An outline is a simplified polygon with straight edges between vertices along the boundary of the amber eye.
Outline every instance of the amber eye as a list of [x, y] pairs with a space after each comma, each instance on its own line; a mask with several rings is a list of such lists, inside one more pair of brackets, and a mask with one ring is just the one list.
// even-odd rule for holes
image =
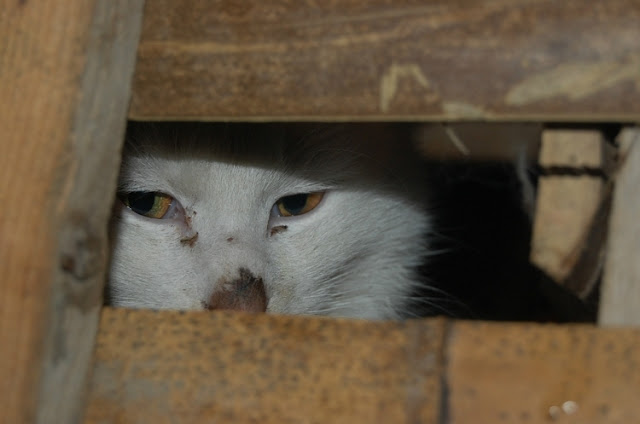
[[283, 217], [287, 217], [301, 215], [309, 212], [315, 208], [320, 202], [324, 196], [324, 192], [316, 192], [314, 193], [305, 193], [286, 196], [278, 200], [275, 205], [277, 208], [278, 214]]
[[124, 204], [134, 212], [143, 216], [156, 219], [161, 219], [167, 214], [174, 199], [169, 195], [157, 192], [146, 192], [142, 191], [138, 192], [125, 193], [120, 196]]

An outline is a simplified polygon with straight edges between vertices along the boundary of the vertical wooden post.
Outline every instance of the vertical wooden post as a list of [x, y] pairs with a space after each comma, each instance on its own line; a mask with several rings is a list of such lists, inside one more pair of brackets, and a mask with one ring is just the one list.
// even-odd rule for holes
[[638, 256], [640, 249], [640, 127], [624, 129], [618, 138], [620, 149], [619, 168], [616, 177], [611, 216], [609, 226], [609, 233], [599, 315], [599, 323], [605, 325], [640, 325], [640, 262]]
[[142, 14], [142, 0], [71, 0], [60, 2], [4, 0], [0, 10], [0, 197], [0, 352], [0, 423], [72, 423], [81, 421], [86, 380], [97, 326], [106, 259], [107, 223], [114, 191]]

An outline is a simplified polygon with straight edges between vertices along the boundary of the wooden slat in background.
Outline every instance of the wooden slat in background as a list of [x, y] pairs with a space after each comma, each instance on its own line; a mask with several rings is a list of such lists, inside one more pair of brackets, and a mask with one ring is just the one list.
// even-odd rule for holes
[[623, 130], [619, 136], [620, 152], [619, 167], [617, 171], [609, 229], [608, 246], [603, 281], [599, 319], [599, 323], [605, 325], [633, 325], [640, 326], [640, 263], [639, 259], [640, 249], [640, 127], [630, 127]]
[[141, 25], [142, 2], [119, 0], [72, 0], [64, 2], [22, 1], [3, 2], [0, 14], [0, 188], [0, 396], [0, 423], [75, 423], [81, 420], [88, 371], [98, 322], [107, 253], [106, 227], [114, 194], [137, 42]]
[[591, 295], [600, 277], [606, 251], [607, 221], [610, 208], [612, 183], [607, 177], [614, 165], [616, 149], [606, 140], [603, 132], [593, 129], [545, 129], [542, 134], [539, 164], [543, 173], [538, 180], [530, 257], [531, 262], [557, 282], [584, 299]]
[[130, 117], [137, 119], [332, 119], [336, 120], [449, 119], [572, 121], [637, 121], [640, 117], [640, 7], [638, 0], [609, 0], [597, 3], [590, 0], [437, 0], [309, 1], [287, 0], [210, 1], [190, 0], [147, 0]]
[[246, 314], [227, 312], [160, 312], [104, 308], [102, 315], [86, 423], [193, 423], [212, 422], [247, 423], [442, 423], [496, 423], [500, 422], [547, 423], [559, 418], [561, 423], [634, 423], [638, 413], [637, 395], [640, 390], [640, 329], [603, 329], [582, 325], [497, 324], [449, 321], [438, 319], [394, 323]]

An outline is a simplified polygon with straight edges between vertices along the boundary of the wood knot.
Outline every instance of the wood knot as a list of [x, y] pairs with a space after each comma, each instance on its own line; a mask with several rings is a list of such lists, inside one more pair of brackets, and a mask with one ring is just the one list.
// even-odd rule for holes
[[99, 274], [102, 270], [105, 248], [103, 241], [98, 232], [95, 228], [83, 214], [76, 213], [71, 215], [69, 219], [64, 226], [60, 234], [59, 264], [61, 269], [66, 273], [72, 276], [76, 282], [84, 282]]

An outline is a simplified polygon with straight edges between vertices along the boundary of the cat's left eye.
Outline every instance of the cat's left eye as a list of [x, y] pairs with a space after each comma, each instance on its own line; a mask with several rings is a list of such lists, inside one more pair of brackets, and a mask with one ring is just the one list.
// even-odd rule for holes
[[315, 192], [313, 193], [302, 193], [283, 197], [274, 204], [274, 209], [280, 217], [288, 217], [301, 215], [309, 212], [318, 206], [324, 195], [324, 192]]
[[140, 191], [141, 192], [136, 192], [124, 193], [120, 195], [121, 200], [129, 209], [138, 214], [149, 218], [160, 219], [167, 218], [175, 201], [173, 197], [164, 193]]

